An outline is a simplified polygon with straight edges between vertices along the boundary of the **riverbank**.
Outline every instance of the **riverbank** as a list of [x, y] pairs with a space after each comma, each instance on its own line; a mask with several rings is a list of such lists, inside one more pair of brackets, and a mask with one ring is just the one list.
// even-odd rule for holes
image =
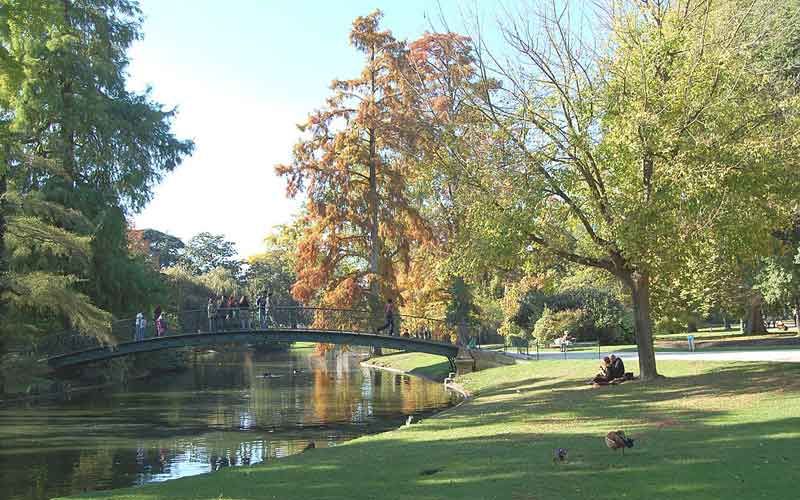
[[419, 376], [433, 381], [440, 382], [444, 381], [451, 369], [448, 361], [440, 356], [421, 353], [412, 353], [398, 352], [398, 353], [377, 357], [372, 357], [362, 362], [362, 366], [388, 370], [415, 376]]
[[[458, 379], [474, 397], [457, 409], [393, 431], [360, 438], [330, 449], [319, 449], [257, 466], [226, 469], [215, 473], [140, 487], [87, 494], [84, 498], [111, 498], [131, 500], [174, 499], [332, 499], [411, 498], [584, 499], [655, 498], [663, 499], [760, 498], [793, 498], [794, 480], [800, 470], [796, 446], [800, 431], [800, 366], [792, 364], [693, 362], [665, 361], [658, 364], [667, 379], [649, 386], [634, 382], [595, 390], [584, 383], [596, 368], [596, 361], [575, 361], [529, 362], [470, 374]], [[624, 457], [606, 448], [603, 437], [609, 430], [623, 429], [638, 441]], [[405, 371], [433, 370], [431, 360], [410, 355], [382, 361], [400, 366]], [[568, 463], [552, 464], [552, 449], [558, 447], [569, 448]]]

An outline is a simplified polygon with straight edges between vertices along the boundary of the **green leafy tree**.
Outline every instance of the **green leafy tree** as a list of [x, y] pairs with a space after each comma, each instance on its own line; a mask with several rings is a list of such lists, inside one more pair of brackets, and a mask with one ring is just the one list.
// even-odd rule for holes
[[95, 304], [119, 318], [132, 317], [139, 311], [146, 310], [165, 300], [166, 290], [157, 269], [151, 263], [148, 257], [131, 250], [129, 238], [128, 225], [123, 212], [119, 207], [108, 207], [99, 220], [99, 225], [95, 227], [91, 242], [92, 256], [88, 272], [89, 279], [80, 287], [93, 299]]
[[[234, 288], [225, 288], [229, 283], [219, 286], [221, 280], [196, 276], [191, 271], [180, 266], [173, 266], [164, 270], [163, 274], [168, 290], [167, 298], [164, 302], [165, 309], [169, 311], [205, 311], [209, 296], [218, 296]], [[204, 318], [205, 314], [194, 314], [199, 317]], [[233, 287], [237, 286], [234, 279]], [[211, 285], [218, 288], [213, 290]]]
[[202, 275], [210, 272], [218, 268], [224, 268], [237, 276], [241, 269], [241, 262], [234, 258], [237, 254], [235, 243], [225, 239], [224, 235], [202, 232], [192, 237], [185, 246], [179, 261], [182, 265], [197, 275]]
[[265, 239], [266, 248], [264, 252], [249, 257], [247, 261], [248, 265], [246, 276], [247, 290], [250, 296], [254, 298], [263, 292], [268, 291], [273, 292], [272, 305], [295, 306], [301, 305], [292, 295], [291, 290], [297, 279], [295, 265], [297, 242], [301, 234], [296, 224], [289, 226], [281, 226], [272, 234]]
[[56, 172], [51, 169], [29, 169], [27, 178], [30, 188], [45, 187], [57, 192], [68, 207], [80, 208], [82, 194], [88, 188], [103, 195], [89, 201], [92, 205], [121, 204], [134, 211], [141, 209], [152, 196], [152, 186], [193, 150], [193, 142], [176, 138], [170, 129], [175, 112], [151, 100], [148, 92], [136, 94], [126, 87], [127, 50], [141, 35], [141, 15], [137, 2], [126, 0], [76, 0], [53, 1], [8, 0], [3, 6], [0, 17], [4, 71], [1, 92], [13, 117], [12, 131], [26, 153], [57, 159]]
[[464, 345], [469, 341], [468, 335], [470, 327], [477, 325], [479, 311], [476, 305], [472, 289], [461, 276], [457, 276], [452, 279], [448, 290], [449, 300], [447, 307], [445, 320], [448, 324], [456, 328], [457, 335], [459, 344]]
[[223, 267], [217, 267], [204, 274], [198, 276], [199, 282], [214, 293], [217, 296], [229, 296], [233, 294], [239, 295], [241, 292], [241, 284], [237, 276], [231, 269]]
[[[464, 227], [475, 249], [486, 245], [496, 253], [528, 260], [544, 256], [604, 270], [619, 279], [631, 292], [642, 379], [651, 380], [658, 376], [652, 342], [652, 311], [659, 306], [653, 288], [670, 282], [685, 270], [685, 261], [709, 248], [721, 248], [732, 260], [751, 261], [766, 253], [770, 231], [786, 223], [798, 185], [798, 104], [783, 91], [784, 75], [764, 71], [753, 41], [769, 44], [775, 38], [769, 28], [778, 21], [769, 1], [752, 0], [744, 10], [739, 1], [699, 1], [695, 9], [682, 9], [677, 2], [613, 2], [608, 12], [607, 51], [582, 50], [581, 33], [567, 24], [572, 17], [555, 8], [540, 17], [510, 17], [503, 27], [507, 58], [494, 57], [478, 37], [471, 43], [479, 77], [460, 87], [471, 107], [482, 117], [474, 125], [485, 138], [473, 144], [477, 159], [466, 163], [475, 193]], [[465, 261], [477, 255], [467, 248]]]
[[553, 311], [546, 306], [541, 316], [536, 322], [533, 331], [533, 337], [542, 345], [548, 345], [556, 338], [562, 336], [565, 332], [572, 335], [581, 330], [585, 330], [585, 324], [587, 320], [585, 311], [581, 309], [566, 309], [558, 311]]
[[146, 229], [142, 231], [142, 237], [147, 243], [147, 250], [150, 256], [156, 259], [157, 264], [161, 269], [172, 267], [179, 263], [185, 244], [178, 237], [152, 229]]
[[780, 313], [787, 309], [793, 312], [795, 324], [800, 330], [800, 217], [795, 219], [792, 230], [782, 232], [777, 234], [779, 243], [776, 253], [765, 260], [755, 280], [755, 288], [763, 295], [764, 302]]
[[104, 340], [109, 340], [111, 315], [94, 304], [87, 295], [79, 291], [80, 275], [63, 272], [60, 265], [66, 258], [75, 267], [90, 268], [92, 260], [92, 239], [63, 227], [88, 228], [90, 223], [77, 212], [44, 200], [39, 194], [21, 195], [13, 190], [5, 193], [4, 200], [6, 213], [5, 252], [9, 269], [5, 274], [1, 299], [6, 310], [0, 322], [0, 332], [5, 340], [25, 341], [30, 337], [44, 333], [49, 329], [74, 328]]
[[127, 48], [141, 36], [141, 15], [135, 0], [70, 0], [54, 1], [8, 0], [0, 3], [0, 136], [3, 146], [0, 156], [0, 292], [4, 333], [12, 329], [8, 327], [11, 317], [29, 327], [48, 320], [78, 327], [81, 332], [107, 338], [109, 317], [96, 303], [124, 313], [123, 297], [131, 292], [119, 288], [119, 281], [139, 281], [131, 287], [149, 295], [152, 277], [136, 276], [146, 264], [127, 255], [125, 215], [142, 208], [152, 195], [152, 186], [192, 151], [194, 143], [177, 139], [170, 130], [174, 110], [165, 110], [146, 93], [136, 94], [126, 88]]

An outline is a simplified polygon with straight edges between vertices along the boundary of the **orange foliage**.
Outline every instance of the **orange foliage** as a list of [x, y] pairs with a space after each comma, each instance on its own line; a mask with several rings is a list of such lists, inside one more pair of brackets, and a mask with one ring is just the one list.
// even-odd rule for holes
[[287, 195], [295, 196], [302, 191], [307, 195], [307, 226], [299, 245], [296, 263], [298, 277], [291, 294], [299, 301], [333, 307], [364, 307], [371, 292], [379, 288], [385, 297], [398, 297], [396, 272], [409, 267], [411, 249], [420, 242], [431, 239], [431, 230], [409, 197], [408, 178], [411, 172], [401, 153], [416, 124], [410, 120], [409, 105], [411, 101], [406, 92], [407, 46], [388, 31], [378, 30], [382, 13], [377, 11], [354, 21], [350, 36], [351, 44], [364, 55], [365, 65], [358, 78], [332, 81], [331, 94], [323, 108], [313, 112], [299, 128], [307, 135], [294, 147], [294, 158], [292, 164], [276, 166], [276, 172], [287, 180]]

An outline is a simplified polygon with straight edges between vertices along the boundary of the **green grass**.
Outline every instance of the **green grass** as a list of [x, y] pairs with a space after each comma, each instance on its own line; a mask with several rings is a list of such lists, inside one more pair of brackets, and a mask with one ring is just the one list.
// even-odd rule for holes
[[[724, 331], [718, 328], [718, 331], [702, 331], [695, 334], [696, 351], [708, 352], [732, 350], [800, 349], [800, 343], [783, 345], [769, 344], [769, 341], [792, 339], [797, 339], [798, 335], [792, 331], [784, 332], [775, 330], [771, 334], [746, 336], [730, 331]], [[688, 352], [687, 333], [663, 335], [656, 336], [655, 345], [655, 352]], [[601, 345], [601, 352], [636, 352], [638, 347], [634, 344], [624, 344], [620, 345]], [[569, 348], [569, 353], [582, 352], [597, 352], [597, 346], [582, 346]], [[561, 350], [556, 347], [539, 347], [539, 353], [557, 353]], [[489, 344], [481, 347], [485, 349], [499, 351], [503, 349], [503, 344]], [[528, 354], [536, 354], [536, 346], [528, 348]], [[507, 347], [508, 352], [518, 352], [517, 348]], [[711, 341], [715, 345], [708, 345]]]
[[746, 336], [740, 333], [737, 326], [730, 330], [726, 330], [722, 327], [712, 327], [700, 329], [696, 332], [684, 332], [672, 334], [656, 334], [654, 337], [656, 341], [661, 340], [668, 340], [685, 341], [688, 335], [694, 336], [696, 341], [705, 340], [717, 340], [729, 338], [740, 340], [747, 340], [769, 338], [775, 338], [775, 334], [786, 335], [796, 335], [798, 331], [794, 328], [790, 328], [787, 332], [776, 328], [768, 328], [768, 334]]
[[371, 359], [367, 362], [373, 366], [386, 367], [435, 380], [443, 380], [451, 370], [448, 361], [440, 356], [430, 354], [416, 353], [400, 353]]
[[317, 345], [316, 343], [312, 342], [295, 342], [291, 344], [291, 349], [315, 349]]
[[[583, 383], [595, 370], [597, 361], [541, 361], [483, 371], [459, 379], [476, 397], [458, 408], [392, 432], [361, 438], [333, 448], [321, 449], [257, 466], [226, 469], [215, 473], [129, 489], [87, 494], [85, 498], [111, 498], [131, 500], [181, 499], [443, 499], [661, 499], [796, 499], [800, 462], [796, 447], [800, 436], [800, 364], [660, 362], [660, 371], [670, 377], [653, 384], [632, 383], [595, 389]], [[624, 457], [606, 448], [603, 437], [609, 430], [623, 429], [638, 441]], [[420, 370], [439, 360], [397, 357], [398, 366]], [[555, 465], [550, 461], [554, 447], [569, 448], [569, 463]]]

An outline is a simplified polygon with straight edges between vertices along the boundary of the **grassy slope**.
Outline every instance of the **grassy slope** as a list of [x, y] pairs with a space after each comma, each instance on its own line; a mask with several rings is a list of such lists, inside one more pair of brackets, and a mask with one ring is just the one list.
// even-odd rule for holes
[[444, 380], [451, 370], [448, 361], [440, 356], [421, 353], [399, 353], [377, 358], [372, 358], [367, 362], [371, 365], [390, 368], [407, 372], [411, 374], [425, 377], [430, 379], [439, 380]]
[[[174, 499], [395, 499], [405, 498], [524, 499], [641, 499], [796, 498], [800, 464], [797, 445], [800, 434], [800, 365], [751, 363], [740, 364], [663, 362], [658, 365], [671, 378], [650, 387], [632, 383], [595, 390], [582, 383], [597, 365], [592, 361], [529, 363], [475, 373], [461, 379], [476, 398], [453, 411], [397, 431], [355, 440], [335, 448], [317, 450], [264, 465], [224, 470], [216, 473], [137, 488], [88, 494], [86, 498], [111, 498], [137, 500]], [[602, 438], [608, 430], [624, 429], [638, 439], [636, 447], [623, 457], [607, 449]], [[550, 463], [553, 447], [569, 447], [569, 463], [557, 465]], [[397, 358], [409, 367], [414, 360]], [[421, 367], [430, 362], [420, 357]]]

